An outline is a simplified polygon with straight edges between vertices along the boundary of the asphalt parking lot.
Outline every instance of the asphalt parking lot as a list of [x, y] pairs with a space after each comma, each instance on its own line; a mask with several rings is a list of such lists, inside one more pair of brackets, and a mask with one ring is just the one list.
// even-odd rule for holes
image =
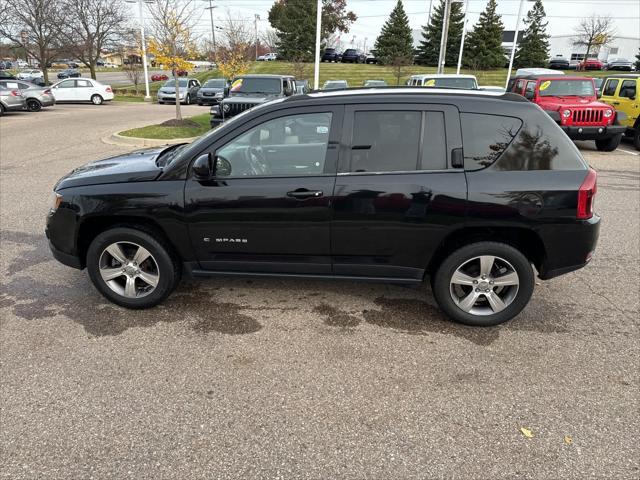
[[[461, 478], [636, 479], [640, 477], [639, 417], [640, 199], [640, 158], [629, 143], [613, 153], [598, 153], [587, 143], [579, 145], [585, 157], [600, 172], [596, 209], [603, 219], [599, 248], [592, 264], [582, 270], [538, 285], [528, 309], [508, 324], [483, 330], [453, 324], [443, 318], [427, 288], [312, 281], [222, 279], [184, 282], [164, 305], [148, 311], [126, 311], [107, 302], [92, 288], [86, 273], [68, 268], [51, 259], [43, 231], [52, 188], [59, 176], [88, 161], [131, 149], [102, 142], [112, 132], [172, 118], [172, 106], [115, 103], [98, 107], [87, 105], [58, 106], [40, 113], [11, 115], [0, 119], [0, 398], [0, 478], [182, 478]], [[206, 111], [203, 107], [189, 106], [186, 114]], [[521, 434], [521, 427], [534, 432], [531, 439]]]

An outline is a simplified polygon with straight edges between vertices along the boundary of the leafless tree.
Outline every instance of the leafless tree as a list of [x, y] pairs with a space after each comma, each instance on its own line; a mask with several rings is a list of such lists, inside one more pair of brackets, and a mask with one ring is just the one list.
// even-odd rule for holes
[[245, 21], [240, 17], [228, 10], [223, 26], [224, 35], [222, 43], [223, 47], [232, 52], [237, 53], [242, 53], [246, 60], [253, 60], [253, 54], [252, 47], [255, 41], [255, 35], [251, 24]]
[[62, 7], [60, 3], [49, 0], [0, 0], [0, 11], [2, 15], [0, 19], [0, 36], [4, 37], [16, 45], [24, 48], [28, 55], [38, 61], [44, 75], [44, 80], [48, 83], [48, 66], [55, 57], [59, 43], [59, 26], [62, 21]]
[[81, 61], [89, 67], [91, 77], [96, 80], [96, 66], [102, 52], [105, 48], [115, 44], [121, 32], [125, 29], [128, 16], [126, 13], [127, 9], [123, 0], [62, 0], [66, 11], [66, 16], [61, 28], [65, 44], [68, 48]]
[[264, 32], [261, 39], [263, 43], [267, 46], [270, 52], [276, 52], [278, 44], [278, 38], [276, 30], [270, 28]]
[[585, 60], [589, 58], [589, 55], [592, 50], [598, 49], [609, 44], [614, 39], [615, 31], [612, 18], [609, 16], [604, 16], [594, 15], [594, 16], [582, 19], [574, 31], [573, 41], [574, 45], [586, 46]]
[[128, 79], [134, 85], [136, 96], [139, 92], [139, 85], [143, 77], [143, 71], [140, 64], [134, 62], [130, 62], [127, 64], [123, 65], [124, 72]]

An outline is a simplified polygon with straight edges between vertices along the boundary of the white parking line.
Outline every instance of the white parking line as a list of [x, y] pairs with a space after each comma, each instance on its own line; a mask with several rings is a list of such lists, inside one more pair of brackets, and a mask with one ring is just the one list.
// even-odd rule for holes
[[638, 156], [640, 155], [640, 153], [628, 150], [622, 148], [618, 148], [617, 150], [631, 155]]

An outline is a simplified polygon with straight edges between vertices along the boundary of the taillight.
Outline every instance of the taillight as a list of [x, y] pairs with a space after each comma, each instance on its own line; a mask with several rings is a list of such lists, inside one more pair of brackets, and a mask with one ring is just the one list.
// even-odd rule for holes
[[108, 86], [107, 86], [105, 90], [106, 92], [110, 93], [112, 92], [112, 88]]
[[47, 95], [51, 95], [52, 93], [50, 89], [45, 89], [47, 90], [44, 90], [43, 94]]
[[22, 96], [21, 92], [16, 90], [12, 90], [11, 93], [12, 96]]
[[589, 168], [587, 175], [582, 184], [578, 192], [577, 215], [577, 219], [590, 219], [593, 215], [593, 207], [595, 196], [597, 192], [597, 174], [595, 170], [591, 168]]

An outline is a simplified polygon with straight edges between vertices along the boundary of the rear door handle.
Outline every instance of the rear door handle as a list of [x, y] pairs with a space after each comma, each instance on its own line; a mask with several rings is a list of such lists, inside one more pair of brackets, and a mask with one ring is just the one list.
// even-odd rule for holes
[[619, 102], [612, 102], [613, 105], [618, 105], [621, 103]]
[[323, 196], [323, 192], [319, 190], [311, 191], [313, 190], [299, 189], [294, 191], [290, 191], [285, 194], [289, 197], [300, 199], [311, 198], [318, 198]]

